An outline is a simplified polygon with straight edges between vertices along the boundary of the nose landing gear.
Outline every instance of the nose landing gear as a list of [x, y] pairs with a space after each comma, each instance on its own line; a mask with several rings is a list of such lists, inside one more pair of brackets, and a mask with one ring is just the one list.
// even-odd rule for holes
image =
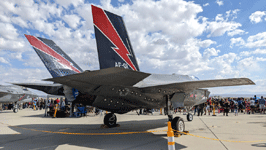
[[114, 127], [118, 126], [117, 125], [116, 121], [117, 123], [117, 120], [116, 115], [112, 113], [108, 113], [110, 114], [106, 114], [104, 118], [104, 125], [108, 126], [109, 128]]

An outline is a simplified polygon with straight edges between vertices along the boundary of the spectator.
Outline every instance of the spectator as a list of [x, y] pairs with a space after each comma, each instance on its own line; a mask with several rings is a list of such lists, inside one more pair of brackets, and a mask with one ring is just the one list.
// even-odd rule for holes
[[238, 116], [238, 104], [236, 103], [234, 103], [234, 108], [235, 116]]
[[201, 115], [202, 117], [204, 107], [204, 103], [203, 103], [199, 105], [198, 106], [198, 116]]
[[194, 108], [194, 116], [198, 110], [198, 105], [195, 105]]
[[60, 104], [60, 101], [57, 97], [56, 102], [56, 104]]
[[238, 101], [238, 105], [239, 111], [243, 112], [242, 111], [243, 107], [242, 102], [243, 102], [241, 97]]
[[226, 99], [224, 103], [224, 108], [226, 109], [224, 109], [226, 116], [228, 116], [229, 108], [230, 106], [228, 100]]
[[[255, 104], [255, 100], [252, 99], [254, 98], [251, 98], [250, 103], [251, 110], [252, 114], [254, 114]], [[256, 95], [255, 94], [255, 96], [256, 96]]]
[[262, 95], [261, 98], [259, 101], [259, 107], [261, 115], [264, 110], [265, 102], [265, 100]]

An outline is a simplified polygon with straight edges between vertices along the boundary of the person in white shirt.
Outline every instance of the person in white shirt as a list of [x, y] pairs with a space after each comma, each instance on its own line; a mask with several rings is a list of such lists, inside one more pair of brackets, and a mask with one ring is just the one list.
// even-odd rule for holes
[[255, 100], [252, 99], [254, 98], [251, 98], [250, 103], [251, 110], [252, 114], [254, 114], [255, 104]]

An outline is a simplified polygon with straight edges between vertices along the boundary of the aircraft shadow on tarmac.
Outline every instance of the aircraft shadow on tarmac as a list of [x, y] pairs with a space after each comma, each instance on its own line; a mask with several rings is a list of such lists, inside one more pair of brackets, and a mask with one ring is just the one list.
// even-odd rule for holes
[[252, 146], [261, 147], [266, 147], [266, 143], [255, 143], [257, 144], [252, 144]]
[[264, 128], [265, 126], [266, 128], [266, 121], [264, 122], [249, 122], [247, 123], [254, 124], [262, 124]]
[[[16, 134], [0, 135], [0, 147], [3, 147], [3, 149], [55, 149], [60, 145], [64, 145], [66, 144], [74, 146], [86, 148], [107, 149], [153, 149], [167, 149], [167, 135], [165, 131], [160, 134], [156, 133], [143, 133], [137, 134], [115, 135], [72, 135], [52, 133], [43, 133], [45, 132], [26, 130], [29, 129], [41, 130], [50, 131], [65, 132], [74, 133], [109, 133], [130, 132], [134, 132], [152, 130], [158, 130], [157, 128], [165, 127], [168, 125], [166, 123], [167, 119], [159, 119], [157, 120], [128, 121], [120, 122], [119, 121], [120, 127], [112, 128], [100, 128], [101, 124], [82, 124], [78, 125], [74, 124], [39, 124], [29, 125], [9, 126], [9, 128], [20, 133], [21, 134]], [[176, 149], [181, 149], [186, 148], [186, 146], [175, 143]], [[28, 129], [21, 129], [26, 128]]]

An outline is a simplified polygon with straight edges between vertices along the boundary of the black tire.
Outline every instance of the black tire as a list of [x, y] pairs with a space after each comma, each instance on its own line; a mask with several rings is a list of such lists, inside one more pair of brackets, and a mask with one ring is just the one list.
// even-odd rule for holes
[[117, 126], [116, 121], [117, 123], [117, 119], [115, 114], [111, 113], [107, 114], [106, 114], [104, 118], [104, 124], [109, 127], [111, 127], [109, 128], [113, 127]]
[[176, 131], [175, 132], [179, 131], [180, 132], [184, 132], [185, 130], [185, 125], [183, 119], [179, 117], [175, 117], [172, 121], [172, 125], [171, 123], [172, 127], [172, 129]]
[[193, 119], [193, 115], [190, 113], [187, 114], [187, 119], [188, 121], [192, 121]]
[[16, 109], [15, 107], [13, 110], [14, 113], [17, 113], [18, 111], [17, 107]]

